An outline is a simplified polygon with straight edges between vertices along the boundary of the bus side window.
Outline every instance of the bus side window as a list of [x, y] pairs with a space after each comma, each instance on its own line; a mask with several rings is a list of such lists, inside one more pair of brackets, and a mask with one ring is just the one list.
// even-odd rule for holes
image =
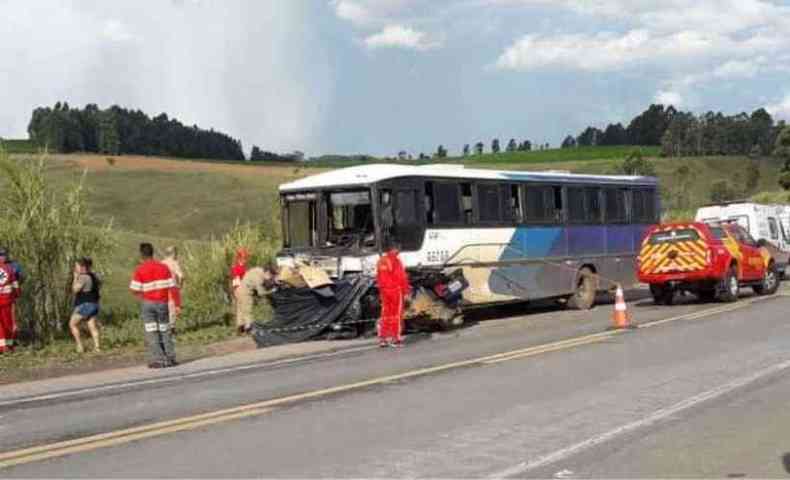
[[655, 190], [641, 189], [632, 191], [633, 204], [632, 213], [632, 223], [654, 223], [657, 221], [656, 202], [656, 194]]
[[627, 221], [626, 190], [609, 188], [609, 189], [604, 190], [606, 223], [623, 223]]
[[599, 189], [597, 188], [586, 188], [585, 191], [586, 218], [587, 222], [597, 224], [601, 223], [602, 218], [602, 213]]
[[460, 194], [459, 184], [447, 182], [437, 182], [433, 183], [434, 200], [433, 206], [436, 214], [435, 223], [442, 224], [458, 224], [463, 223], [463, 218], [461, 214], [459, 193]]
[[548, 196], [545, 187], [527, 185], [526, 187], [524, 213], [525, 211], [525, 221], [531, 223], [546, 223], [548, 212], [547, 198]]
[[768, 222], [770, 233], [770, 238], [773, 240], [778, 240], [779, 238], [779, 231], [776, 219], [771, 217], [768, 218]]
[[520, 223], [523, 219], [523, 213], [521, 205], [521, 201], [520, 188], [518, 185], [510, 185], [509, 188], [510, 192], [509, 197], [509, 212], [507, 220], [516, 223]]
[[435, 223], [434, 198], [433, 182], [425, 182], [425, 194], [424, 198], [425, 204], [426, 224], [431, 225]]
[[477, 197], [477, 203], [478, 219], [480, 223], [500, 223], [503, 219], [503, 204], [501, 196], [503, 190], [499, 184], [480, 183], [476, 185]]
[[558, 186], [550, 187], [553, 198], [553, 205], [554, 209], [552, 213], [552, 220], [556, 223], [563, 223], [564, 219], [563, 214], [564, 208], [562, 187]]
[[470, 183], [461, 183], [462, 206], [463, 212], [463, 219], [465, 224], [470, 225], [474, 223], [473, 210], [472, 187]]
[[782, 238], [785, 243], [790, 243], [790, 238], [786, 232], [783, 222], [779, 222], [779, 227], [781, 232]]
[[585, 201], [585, 189], [578, 187], [570, 187], [567, 189], [568, 205], [568, 218], [570, 223], [584, 223], [587, 221], [588, 217]]

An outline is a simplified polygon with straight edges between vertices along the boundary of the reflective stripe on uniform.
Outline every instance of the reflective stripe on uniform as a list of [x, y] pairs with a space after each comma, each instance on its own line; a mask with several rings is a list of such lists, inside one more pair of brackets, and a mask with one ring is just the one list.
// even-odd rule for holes
[[133, 280], [130, 284], [130, 289], [134, 291], [143, 292], [150, 292], [152, 291], [168, 289], [176, 287], [175, 281], [172, 278], [164, 280], [158, 280], [144, 283]]
[[159, 324], [155, 322], [150, 322], [152, 323], [145, 323], [144, 325], [146, 333], [147, 332], [155, 332], [159, 330]]
[[165, 332], [169, 331], [170, 325], [169, 327], [169, 323], [160, 323], [158, 327], [158, 330], [161, 332]]

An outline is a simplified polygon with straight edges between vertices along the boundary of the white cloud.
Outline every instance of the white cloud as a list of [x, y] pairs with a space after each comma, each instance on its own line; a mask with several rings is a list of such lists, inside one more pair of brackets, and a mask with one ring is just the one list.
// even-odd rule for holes
[[385, 48], [401, 48], [422, 51], [440, 47], [442, 42], [429, 39], [427, 34], [402, 25], [389, 25], [379, 32], [369, 36], [363, 40], [368, 49]]
[[413, 7], [430, 7], [434, 3], [427, 0], [330, 0], [330, 4], [338, 18], [348, 21], [358, 27], [379, 27], [407, 19], [411, 16]]
[[790, 94], [787, 94], [782, 100], [775, 104], [771, 105], [765, 107], [770, 114], [776, 118], [782, 119], [790, 121]]
[[113, 42], [126, 42], [134, 39], [135, 37], [129, 30], [127, 26], [118, 20], [112, 19], [105, 22], [102, 32], [102, 36], [106, 39]]
[[681, 94], [677, 92], [673, 91], [662, 90], [657, 93], [654, 98], [655, 103], [662, 104], [666, 106], [672, 105], [676, 108], [680, 108], [684, 104], [684, 100]]
[[765, 58], [760, 58], [749, 60], [730, 60], [716, 68], [713, 72], [713, 76], [720, 78], [749, 78], [753, 77], [758, 73]]
[[618, 68], [643, 55], [640, 52], [649, 40], [649, 34], [643, 30], [630, 32], [620, 37], [610, 33], [604, 33], [592, 36], [577, 34], [550, 36], [528, 35], [517, 41], [500, 56], [496, 64], [500, 69], [531, 70], [547, 67], [572, 68], [591, 71]]
[[370, 21], [371, 16], [368, 10], [362, 5], [353, 1], [347, 0], [334, 0], [331, 4], [333, 7], [336, 15], [341, 19], [349, 21], [354, 24], [363, 25]]

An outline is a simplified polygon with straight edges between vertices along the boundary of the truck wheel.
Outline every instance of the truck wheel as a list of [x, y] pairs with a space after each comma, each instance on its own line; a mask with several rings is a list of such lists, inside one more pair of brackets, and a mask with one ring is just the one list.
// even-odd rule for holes
[[597, 282], [597, 277], [589, 268], [585, 267], [578, 272], [576, 289], [572, 296], [569, 297], [566, 304], [568, 308], [576, 310], [589, 310], [594, 305], [596, 292], [598, 287]]
[[736, 267], [730, 267], [722, 281], [719, 287], [718, 298], [720, 301], [728, 303], [737, 301], [740, 293], [740, 287], [737, 275]]
[[674, 289], [667, 285], [659, 284], [650, 284], [650, 290], [656, 305], [672, 305], [674, 301], [675, 293]]
[[762, 282], [758, 285], [754, 285], [753, 288], [754, 292], [759, 295], [771, 295], [775, 293], [779, 286], [779, 276], [774, 263], [771, 263], [766, 270]]

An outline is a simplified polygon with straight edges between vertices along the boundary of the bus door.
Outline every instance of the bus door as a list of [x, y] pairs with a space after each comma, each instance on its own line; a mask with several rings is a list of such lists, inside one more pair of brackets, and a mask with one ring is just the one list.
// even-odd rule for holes
[[418, 251], [421, 247], [424, 234], [424, 227], [422, 219], [424, 215], [423, 199], [424, 194], [422, 185], [407, 180], [399, 182], [397, 186], [379, 188], [379, 221], [381, 226], [382, 240], [392, 239], [399, 244], [402, 251], [407, 252]]

